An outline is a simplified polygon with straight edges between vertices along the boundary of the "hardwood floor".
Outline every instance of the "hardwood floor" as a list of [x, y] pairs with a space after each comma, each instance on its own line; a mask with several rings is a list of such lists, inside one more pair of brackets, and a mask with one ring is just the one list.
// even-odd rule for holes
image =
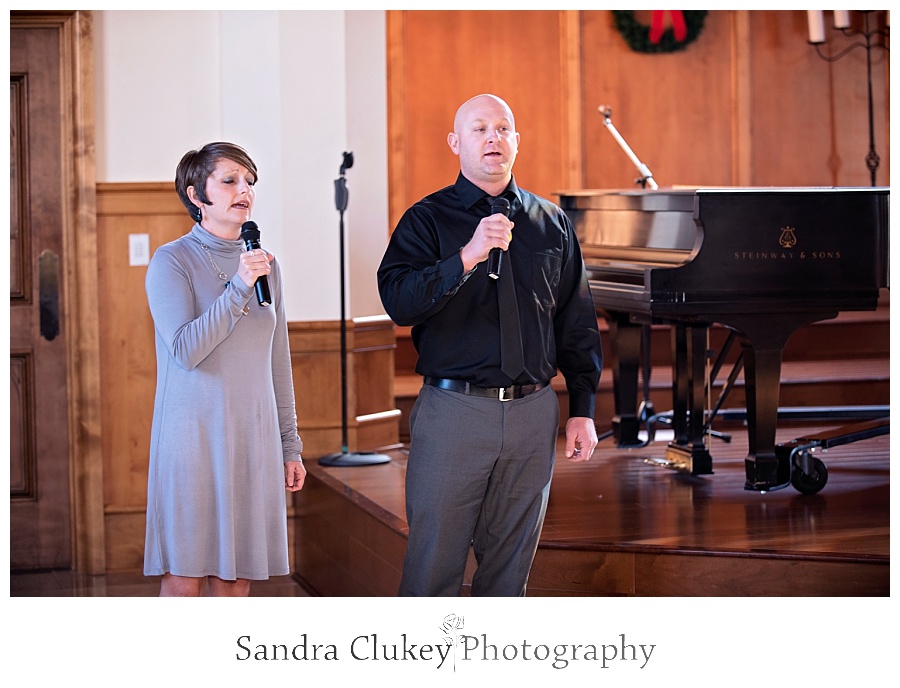
[[[889, 438], [885, 436], [829, 450], [824, 459], [830, 475], [823, 491], [806, 497], [790, 487], [764, 494], [744, 489], [744, 460], [747, 451], [746, 434], [735, 432], [730, 443], [712, 439], [713, 476], [690, 476], [659, 466], [665, 444], [661, 441], [642, 449], [603, 448], [591, 463], [558, 462], [543, 536], [547, 542], [610, 544], [731, 553], [775, 552], [824, 556], [885, 557], [889, 555], [888, 523], [889, 503]], [[786, 441], [809, 430], [811, 426], [780, 429], [779, 441]]]

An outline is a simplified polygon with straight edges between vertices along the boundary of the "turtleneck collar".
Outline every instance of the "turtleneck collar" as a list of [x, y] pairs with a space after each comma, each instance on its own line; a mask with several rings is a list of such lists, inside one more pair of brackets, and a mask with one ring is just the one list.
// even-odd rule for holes
[[240, 239], [230, 240], [221, 238], [211, 233], [200, 225], [199, 223], [195, 223], [190, 233], [198, 242], [209, 247], [210, 249], [223, 254], [230, 254], [242, 252], [244, 247], [243, 243]]

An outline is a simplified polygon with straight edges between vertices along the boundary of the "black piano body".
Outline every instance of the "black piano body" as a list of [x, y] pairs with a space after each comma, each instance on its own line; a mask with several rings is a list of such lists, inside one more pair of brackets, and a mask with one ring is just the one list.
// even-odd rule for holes
[[673, 325], [673, 426], [676, 436], [667, 450], [667, 459], [694, 474], [712, 473], [712, 464], [703, 433], [707, 329], [715, 322], [734, 332], [740, 342], [745, 386], [749, 450], [746, 460], [746, 488], [762, 491], [783, 487], [791, 471], [777, 455], [775, 441], [782, 355], [790, 334], [813, 322], [834, 318], [841, 311], [875, 310], [881, 288], [889, 288], [889, 188], [755, 187], [640, 190], [585, 190], [559, 193], [561, 206], [574, 223], [583, 252], [596, 309], [609, 321], [616, 409], [612, 427], [621, 446], [636, 443], [639, 420], [637, 409], [637, 374], [642, 328], [654, 322]]

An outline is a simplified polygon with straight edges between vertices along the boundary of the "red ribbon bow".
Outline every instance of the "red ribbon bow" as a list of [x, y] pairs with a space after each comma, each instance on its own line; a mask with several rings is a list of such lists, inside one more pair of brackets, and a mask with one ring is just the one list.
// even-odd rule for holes
[[672, 11], [661, 10], [651, 11], [651, 25], [649, 36], [651, 43], [658, 44], [662, 38], [664, 31], [664, 20], [666, 12], [670, 15], [674, 37], [679, 41], [684, 41], [687, 36], [687, 29], [683, 11], [678, 10]]

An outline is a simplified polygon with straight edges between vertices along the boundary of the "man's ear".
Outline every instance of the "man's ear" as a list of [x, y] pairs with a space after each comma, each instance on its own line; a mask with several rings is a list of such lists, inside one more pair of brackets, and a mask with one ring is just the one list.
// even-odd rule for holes
[[451, 132], [448, 134], [447, 141], [449, 146], [454, 154], [457, 155], [459, 154], [459, 140], [455, 132]]

